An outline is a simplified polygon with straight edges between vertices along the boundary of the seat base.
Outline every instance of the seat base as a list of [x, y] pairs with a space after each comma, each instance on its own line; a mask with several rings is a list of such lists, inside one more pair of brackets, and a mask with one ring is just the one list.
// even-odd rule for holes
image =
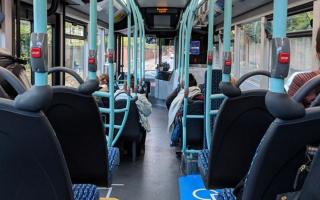
[[208, 174], [209, 162], [208, 164], [209, 158], [209, 150], [207, 149], [205, 149], [201, 151], [198, 156], [198, 166], [199, 170], [204, 182], [206, 183], [207, 182]]
[[108, 148], [108, 171], [109, 169], [108, 176], [109, 174], [108, 179], [109, 181], [107, 182], [111, 184], [112, 182], [112, 175], [114, 172], [117, 166], [119, 166], [120, 162], [120, 152], [118, 148], [112, 147], [110, 148]]
[[89, 184], [74, 184], [72, 187], [73, 192], [74, 196], [74, 200], [99, 200], [99, 193], [97, 187], [93, 185]]

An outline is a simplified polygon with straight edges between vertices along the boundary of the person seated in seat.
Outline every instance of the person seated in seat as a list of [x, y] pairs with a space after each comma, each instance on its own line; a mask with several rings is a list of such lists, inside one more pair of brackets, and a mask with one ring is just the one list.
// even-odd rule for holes
[[109, 91], [109, 87], [108, 89], [109, 83], [109, 77], [108, 75], [104, 73], [105, 74], [101, 74], [99, 78], [100, 87], [101, 87], [100, 91], [107, 92]]
[[[180, 91], [171, 103], [168, 114], [168, 132], [172, 134], [171, 137], [171, 146], [177, 146], [177, 144], [181, 135], [181, 122], [183, 107], [184, 94], [184, 90], [180, 90]], [[194, 76], [190, 72], [189, 77], [189, 91], [188, 98], [191, 100], [198, 100], [203, 101], [204, 97], [202, 93], [200, 88], [197, 86], [197, 82]]]
[[[150, 101], [148, 100], [144, 91], [139, 91], [137, 94], [137, 98], [135, 102], [139, 111], [139, 122], [140, 122], [142, 127], [148, 132], [152, 131], [151, 130], [151, 129], [148, 119], [152, 112], [152, 105]], [[116, 91], [115, 94], [116, 99], [126, 99], [128, 94], [125, 88], [128, 88], [126, 82], [124, 85], [124, 88]], [[134, 76], [132, 73], [130, 76], [130, 95], [134, 90]]]
[[[317, 69], [317, 70], [309, 72], [300, 73], [295, 76], [292, 82], [289, 87], [288, 91], [288, 95], [290, 96], [294, 96], [295, 94], [299, 89], [301, 87], [307, 82], [316, 76], [320, 75], [320, 69]], [[319, 88], [315, 90], [309, 95], [304, 99], [303, 103], [305, 107], [309, 107], [310, 105], [315, 99], [320, 92], [320, 86]], [[319, 61], [320, 59], [320, 28], [319, 28], [317, 33], [316, 42], [316, 50]]]

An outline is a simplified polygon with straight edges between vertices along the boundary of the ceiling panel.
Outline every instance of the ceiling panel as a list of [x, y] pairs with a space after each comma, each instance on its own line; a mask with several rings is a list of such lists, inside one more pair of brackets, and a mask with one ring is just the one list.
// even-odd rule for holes
[[166, 7], [179, 8], [183, 8], [187, 5], [190, 0], [136, 0], [138, 3], [140, 7]]

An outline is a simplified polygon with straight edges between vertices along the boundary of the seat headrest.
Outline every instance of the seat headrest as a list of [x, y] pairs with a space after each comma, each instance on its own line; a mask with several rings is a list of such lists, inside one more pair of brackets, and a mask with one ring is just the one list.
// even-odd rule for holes
[[288, 120], [297, 119], [305, 116], [305, 110], [304, 106], [300, 103], [294, 100], [286, 94], [284, 93], [277, 93], [271, 92], [269, 91], [266, 95], [265, 100], [266, 106], [268, 110], [274, 117], [279, 118], [284, 120]]
[[90, 95], [96, 91], [100, 90], [99, 89], [99, 84], [97, 80], [88, 80], [78, 86], [78, 91], [83, 94]]
[[241, 89], [228, 82], [221, 82], [219, 86], [222, 93], [228, 97], [236, 97], [241, 95]]
[[31, 89], [30, 89], [23, 93], [17, 96], [14, 101], [14, 107], [20, 110], [33, 112], [37, 112], [40, 111], [49, 105], [51, 102], [53, 94], [51, 86], [47, 85], [45, 86], [32, 86]]

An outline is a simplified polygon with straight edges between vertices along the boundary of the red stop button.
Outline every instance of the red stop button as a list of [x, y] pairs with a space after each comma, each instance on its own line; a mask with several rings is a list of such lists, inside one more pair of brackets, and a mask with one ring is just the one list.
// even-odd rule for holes
[[224, 66], [231, 66], [232, 65], [232, 61], [230, 60], [225, 60], [224, 64], [226, 65]]
[[290, 53], [282, 52], [281, 51], [278, 55], [278, 62], [281, 64], [289, 64], [290, 60]]
[[41, 48], [37, 47], [33, 47], [32, 49], [31, 47], [31, 57], [34, 58], [41, 58], [42, 54], [41, 56]]
[[89, 64], [95, 64], [96, 60], [95, 58], [91, 57], [89, 59]]

